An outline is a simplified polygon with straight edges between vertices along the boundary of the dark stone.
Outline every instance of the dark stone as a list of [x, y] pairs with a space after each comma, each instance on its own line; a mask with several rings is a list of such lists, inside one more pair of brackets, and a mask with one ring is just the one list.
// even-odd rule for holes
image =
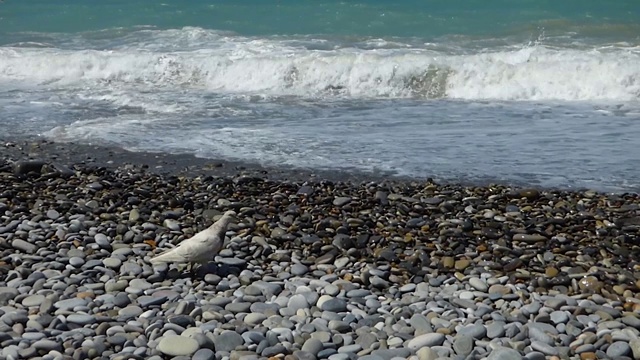
[[17, 176], [22, 176], [26, 175], [30, 173], [35, 173], [40, 174], [44, 165], [47, 163], [42, 160], [23, 160], [17, 161], [14, 165], [14, 174]]

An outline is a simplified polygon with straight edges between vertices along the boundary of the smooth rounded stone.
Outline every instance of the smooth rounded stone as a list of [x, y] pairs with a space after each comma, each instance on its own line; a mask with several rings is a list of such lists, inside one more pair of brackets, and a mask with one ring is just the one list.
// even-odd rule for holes
[[365, 306], [370, 309], [376, 311], [383, 305], [376, 299], [370, 298], [365, 301]]
[[262, 356], [269, 357], [275, 356], [279, 354], [287, 353], [288, 352], [286, 348], [281, 344], [275, 344], [277, 345], [270, 346], [264, 349], [261, 353]]
[[304, 309], [309, 308], [309, 304], [305, 296], [301, 294], [297, 294], [290, 297], [287, 304], [287, 307], [295, 312], [296, 311], [300, 309]]
[[360, 334], [355, 340], [355, 343], [361, 345], [363, 349], [369, 349], [373, 344], [378, 342], [378, 339], [376, 335], [370, 332]]
[[462, 327], [461, 327], [457, 330], [457, 334], [460, 335], [466, 335], [471, 337], [471, 338], [480, 340], [484, 338], [487, 334], [487, 330], [485, 326], [481, 324], [473, 324]]
[[628, 342], [621, 341], [617, 341], [608, 346], [606, 352], [607, 356], [613, 359], [616, 359], [625, 356], [631, 355], [632, 351], [630, 346]]
[[520, 241], [530, 243], [534, 243], [543, 241], [547, 241], [547, 238], [542, 235], [536, 234], [514, 234], [512, 238], [513, 241]]
[[188, 356], [193, 354], [199, 349], [199, 345], [197, 341], [191, 338], [186, 337], [177, 335], [171, 335], [167, 336], [164, 336], [160, 341], [157, 346], [157, 350], [168, 356]]
[[530, 315], [536, 315], [540, 310], [542, 306], [542, 304], [536, 301], [532, 301], [532, 302], [521, 307], [521, 310], [524, 316], [528, 317]]
[[214, 360], [215, 358], [215, 354], [211, 349], [205, 348], [201, 348], [195, 352], [191, 358], [193, 360]]
[[550, 298], [545, 301], [544, 304], [545, 306], [555, 310], [558, 310], [567, 303], [566, 299], [561, 297], [553, 297], [555, 298]]
[[28, 307], [35, 307], [39, 306], [43, 303], [45, 299], [45, 295], [36, 294], [34, 295], [30, 295], [24, 298], [21, 302], [23, 306]]
[[123, 262], [119, 259], [114, 257], [110, 257], [103, 259], [103, 265], [108, 268], [115, 269], [119, 269], [122, 263]]
[[416, 356], [417, 354], [419, 360], [435, 360], [439, 357], [438, 353], [429, 347], [422, 347], [416, 352]]
[[338, 348], [338, 353], [356, 353], [362, 350], [362, 347], [358, 344], [353, 344], [349, 345], [345, 345]]
[[122, 308], [130, 304], [131, 300], [127, 293], [121, 292], [115, 295], [111, 300], [111, 301], [114, 306]]
[[49, 209], [46, 213], [46, 215], [49, 219], [54, 220], [56, 220], [60, 217], [60, 213], [54, 209]]
[[522, 360], [523, 357], [517, 350], [509, 348], [502, 347], [498, 347], [493, 349], [487, 358], [487, 360]]
[[416, 335], [420, 335], [424, 333], [428, 333], [433, 331], [430, 321], [424, 315], [416, 313], [417, 314], [413, 314], [409, 321], [411, 326], [415, 329]]
[[144, 312], [143, 309], [138, 306], [132, 305], [123, 308], [118, 311], [118, 315], [123, 318], [130, 319], [135, 318], [139, 316]]
[[463, 291], [459, 293], [459, 298], [465, 300], [472, 300], [476, 297], [475, 296], [472, 291]]
[[339, 258], [334, 261], [334, 265], [337, 269], [341, 269], [345, 267], [349, 264], [351, 260], [347, 257], [343, 257]]
[[389, 349], [378, 349], [373, 351], [370, 355], [379, 356], [385, 360], [389, 360], [395, 358], [407, 358], [412, 354], [410, 349], [399, 347], [401, 348]]
[[46, 334], [39, 332], [26, 332], [22, 334], [22, 339], [30, 341], [36, 341], [42, 339], [46, 337]]
[[34, 349], [44, 351], [50, 352], [51, 351], [62, 351], [62, 345], [58, 342], [52, 340], [46, 339], [42, 339], [35, 342], [31, 345]]
[[250, 313], [245, 316], [244, 321], [246, 323], [250, 325], [257, 325], [261, 323], [266, 319], [267, 319], [267, 316], [261, 313]]
[[349, 354], [345, 353], [337, 353], [330, 355], [328, 358], [328, 360], [349, 360], [351, 356]]
[[215, 346], [216, 351], [224, 351], [229, 352], [236, 349], [240, 345], [244, 344], [244, 340], [241, 335], [233, 331], [224, 331], [219, 335], [214, 337], [213, 341]]
[[409, 283], [404, 285], [399, 288], [399, 291], [403, 293], [412, 292], [416, 290], [417, 285], [413, 283]]
[[330, 330], [340, 332], [340, 333], [349, 331], [352, 328], [346, 322], [338, 320], [333, 320], [329, 321], [328, 327]]
[[555, 324], [555, 325], [567, 323], [569, 319], [569, 314], [565, 311], [558, 310], [551, 312], [549, 315], [551, 322]]
[[126, 280], [119, 280], [117, 281], [109, 280], [104, 284], [105, 292], [110, 293], [112, 293], [122, 291], [126, 289], [128, 285], [128, 281]]
[[532, 341], [530, 346], [533, 350], [541, 352], [545, 354], [545, 355], [552, 356], [558, 355], [558, 351], [557, 347], [554, 346], [540, 341]]
[[337, 296], [340, 292], [340, 288], [338, 288], [338, 286], [331, 284], [329, 284], [324, 287], [324, 291], [327, 297], [328, 298], [332, 298], [330, 297]]
[[228, 257], [226, 258], [220, 258], [219, 263], [233, 267], [245, 267], [247, 263], [247, 261], [243, 259], [232, 257]]
[[107, 236], [103, 234], [99, 233], [94, 236], [94, 240], [97, 245], [98, 245], [102, 248], [110, 248], [111, 245]]
[[524, 359], [527, 360], [545, 360], [546, 358], [545, 354], [542, 353], [537, 351], [532, 351], [528, 353], [524, 356]]
[[251, 307], [252, 303], [246, 302], [235, 302], [230, 303], [225, 306], [225, 310], [235, 313], [240, 313], [249, 312]]
[[318, 300], [317, 305], [320, 309], [324, 311], [339, 312], [343, 312], [347, 310], [347, 302], [342, 299], [332, 297], [327, 295], [322, 295]]
[[456, 354], [463, 356], [465, 356], [471, 353], [474, 347], [474, 339], [467, 335], [462, 335], [458, 334], [454, 339], [453, 344], [453, 348]]
[[428, 347], [439, 346], [443, 344], [445, 339], [445, 335], [440, 333], [429, 333], [417, 336], [410, 340], [407, 344], [407, 348], [411, 350], [416, 350], [426, 346]]
[[339, 197], [335, 197], [333, 201], [333, 205], [340, 207], [341, 207], [347, 204], [352, 201], [352, 199], [351, 197], [343, 196], [337, 196]]
[[586, 352], [594, 352], [596, 351], [596, 347], [592, 344], [582, 344], [584, 345], [577, 346], [574, 350], [574, 352], [578, 354]]
[[485, 292], [487, 292], [489, 287], [487, 283], [481, 279], [476, 277], [470, 277], [468, 280], [469, 285], [478, 291]]
[[69, 264], [72, 266], [77, 268], [82, 266], [86, 262], [80, 257], [73, 257], [69, 258]]
[[529, 337], [534, 340], [550, 345], [554, 345], [554, 340], [551, 336], [557, 336], [558, 332], [556, 328], [549, 324], [536, 322], [532, 322], [527, 324]]
[[308, 274], [309, 269], [308, 267], [302, 264], [295, 264], [291, 266], [291, 270], [290, 271], [292, 275], [297, 276], [301, 276], [306, 274], [307, 272]]
[[18, 294], [18, 290], [14, 288], [10, 287], [0, 287], [0, 305], [4, 305], [4, 304], [8, 303], [9, 300], [13, 300]]
[[349, 298], [363, 298], [368, 296], [372, 294], [371, 293], [368, 289], [352, 289], [347, 292], [346, 295]]
[[640, 339], [634, 339], [629, 342], [629, 345], [632, 352], [632, 355], [634, 359], [640, 359]]
[[85, 299], [77, 298], [72, 298], [68, 299], [60, 300], [54, 303], [53, 306], [61, 310], [72, 310], [76, 307], [84, 306], [88, 303]]
[[506, 332], [506, 323], [503, 321], [495, 321], [485, 326], [487, 331], [486, 336], [490, 339], [494, 339], [499, 338], [504, 336]]
[[26, 241], [21, 239], [14, 239], [11, 244], [13, 248], [20, 251], [28, 254], [32, 254], [36, 252], [37, 248], [37, 246]]
[[305, 341], [301, 349], [301, 350], [309, 353], [315, 356], [317, 356], [319, 352], [323, 349], [323, 343], [319, 340], [315, 338], [312, 337]]
[[627, 315], [620, 319], [623, 324], [624, 322], [624, 324], [640, 330], [640, 318], [631, 315]]
[[128, 286], [132, 288], [143, 290], [147, 290], [153, 287], [154, 286], [147, 281], [148, 280], [142, 279], [132, 279], [131, 281], [130, 279]]
[[81, 325], [86, 325], [95, 323], [96, 319], [95, 316], [86, 314], [71, 314], [66, 317], [67, 322], [68, 322]]
[[326, 343], [330, 341], [331, 339], [331, 333], [330, 333], [327, 331], [318, 331], [311, 334], [311, 338], [314, 338], [318, 340], [323, 343]]

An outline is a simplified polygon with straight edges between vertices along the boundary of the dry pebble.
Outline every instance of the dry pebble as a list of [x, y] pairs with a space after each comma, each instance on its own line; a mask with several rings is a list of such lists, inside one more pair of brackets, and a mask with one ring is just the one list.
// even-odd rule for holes
[[[0, 173], [2, 218], [0, 236], [0, 358], [141, 358], [246, 359], [271, 357], [289, 359], [380, 359], [405, 358], [433, 360], [440, 358], [507, 360], [640, 358], [639, 248], [632, 242], [640, 233], [640, 200], [637, 195], [510, 188], [505, 186], [468, 187], [415, 181], [347, 183], [317, 180], [303, 183], [244, 176], [227, 177], [159, 175], [131, 165], [113, 169], [75, 165], [69, 174], [16, 176], [10, 171]], [[225, 248], [209, 262], [188, 273], [184, 264], [150, 265], [149, 258], [198, 232], [230, 208], [238, 213], [238, 221], [228, 228]]]

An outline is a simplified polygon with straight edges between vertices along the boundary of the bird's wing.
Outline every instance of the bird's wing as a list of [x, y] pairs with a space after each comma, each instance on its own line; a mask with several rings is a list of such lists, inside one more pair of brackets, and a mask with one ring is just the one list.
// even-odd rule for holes
[[202, 250], [202, 246], [197, 243], [192, 242], [187, 240], [183, 242], [178, 246], [172, 249], [163, 252], [151, 259], [151, 262], [189, 262], [201, 256]]

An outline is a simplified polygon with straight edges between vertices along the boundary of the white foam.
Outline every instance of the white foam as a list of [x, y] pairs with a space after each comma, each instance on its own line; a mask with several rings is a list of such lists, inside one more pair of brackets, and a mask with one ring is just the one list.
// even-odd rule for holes
[[640, 97], [640, 55], [635, 49], [615, 46], [587, 49], [548, 47], [541, 45], [505, 48], [470, 54], [460, 54], [441, 45], [436, 51], [432, 46], [423, 48], [407, 47], [388, 48], [389, 42], [377, 41], [380, 48], [370, 48], [376, 41], [369, 41], [368, 48], [340, 47], [329, 50], [309, 50], [304, 43], [314, 43], [313, 39], [294, 41], [286, 39], [247, 38], [195, 28], [161, 31], [143, 30], [130, 34], [116, 46], [108, 50], [80, 50], [53, 48], [0, 47], [0, 87], [43, 86], [50, 88], [110, 89], [156, 90], [160, 88], [176, 91], [193, 88], [223, 94], [241, 94], [273, 96], [376, 98], [380, 97], [412, 97], [470, 99], [529, 100], [636, 100]]

